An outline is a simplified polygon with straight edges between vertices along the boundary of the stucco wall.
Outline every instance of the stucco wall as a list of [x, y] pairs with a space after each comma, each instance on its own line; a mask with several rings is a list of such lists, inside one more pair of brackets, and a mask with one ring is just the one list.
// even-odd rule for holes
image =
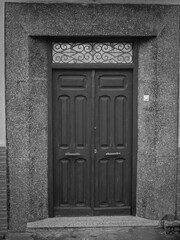
[[[160, 219], [167, 214], [175, 214], [176, 195], [177, 159], [178, 125], [178, 75], [179, 61], [178, 57], [179, 37], [179, 7], [172, 6], [96, 5], [46, 4], [18, 4], [8, 3], [6, 7], [6, 99], [8, 156], [9, 168], [10, 190], [10, 230], [15, 231], [24, 231], [27, 221], [37, 220], [48, 216], [47, 174], [48, 170], [47, 162], [48, 136], [48, 118], [47, 114], [48, 106], [48, 85], [47, 42], [43, 36], [116, 36], [137, 37], [139, 45], [138, 90], [138, 145], [137, 168], [137, 215], [145, 218]], [[143, 94], [150, 94], [150, 102], [143, 102]]]

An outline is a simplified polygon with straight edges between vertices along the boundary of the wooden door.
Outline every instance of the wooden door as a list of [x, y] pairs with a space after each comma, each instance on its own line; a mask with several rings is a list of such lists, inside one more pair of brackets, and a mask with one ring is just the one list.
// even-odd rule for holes
[[132, 70], [101, 70], [96, 72], [95, 76], [96, 90], [96, 101], [95, 105], [96, 109], [95, 136], [95, 201], [94, 215], [106, 215], [131, 214], [131, 176], [132, 166], [131, 162], [132, 156], [131, 157], [132, 147]]
[[92, 109], [91, 98], [91, 94], [92, 72], [87, 70], [54, 70], [53, 75], [53, 121], [54, 159], [54, 185], [53, 193], [54, 197], [54, 216], [63, 215], [84, 215], [91, 214], [91, 134], [91, 115]]
[[118, 215], [131, 214], [131, 187], [132, 165], [131, 161], [132, 143], [132, 70], [57, 70], [53, 70], [53, 132], [54, 160], [53, 164], [54, 184], [54, 188], [53, 192], [54, 198], [54, 216], [69, 215], [73, 216], [80, 215]]

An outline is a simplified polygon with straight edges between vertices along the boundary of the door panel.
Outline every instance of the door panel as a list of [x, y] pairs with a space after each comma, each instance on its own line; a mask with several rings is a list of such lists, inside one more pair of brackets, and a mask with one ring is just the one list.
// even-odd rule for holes
[[57, 69], [53, 71], [53, 147], [54, 158], [53, 162], [54, 192], [54, 216], [69, 215], [118, 215], [131, 214], [131, 184], [132, 168], [131, 164], [132, 140], [132, 70], [110, 70], [106, 69], [102, 70], [60, 70]]
[[109, 146], [109, 142], [110, 124], [109, 120], [110, 112], [110, 97], [108, 96], [103, 96], [99, 97], [97, 105], [98, 106], [98, 110], [99, 126], [99, 143], [101, 147], [107, 147]]
[[91, 71], [71, 70], [54, 70], [53, 75], [53, 99], [54, 139], [54, 211], [54, 215], [76, 215], [91, 214], [90, 202], [91, 190], [90, 172], [91, 168], [91, 115], [91, 87], [92, 75]]
[[95, 204], [94, 215], [107, 214], [111, 215], [116, 214], [131, 214], [131, 156], [132, 122], [132, 71], [126, 70], [104, 70], [102, 71], [96, 71], [95, 77], [96, 87], [96, 101], [95, 105], [96, 107], [96, 123], [95, 146], [96, 150], [95, 159]]

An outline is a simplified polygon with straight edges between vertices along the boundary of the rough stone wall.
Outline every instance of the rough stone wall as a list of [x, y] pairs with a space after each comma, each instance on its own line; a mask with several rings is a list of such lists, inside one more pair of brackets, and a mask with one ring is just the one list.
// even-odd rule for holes
[[[180, 221], [180, 104], [179, 107], [179, 116], [178, 114], [179, 118], [179, 133], [178, 131], [179, 136], [177, 137], [179, 137], [178, 140], [178, 161], [177, 176], [177, 217]], [[179, 41], [179, 51], [178, 49], [179, 55], [179, 60], [180, 58], [180, 38]], [[180, 61], [179, 63], [179, 81], [180, 79]], [[179, 101], [180, 99], [180, 83], [179, 85]], [[179, 10], [179, 17], [180, 15], [180, 8]], [[180, 20], [179, 18], [179, 22], [180, 24]], [[180, 28], [179, 26], [179, 30], [180, 32]]]
[[30, 160], [29, 165], [29, 200], [30, 198], [28, 213], [28, 220], [31, 221], [44, 218], [44, 217], [48, 216], [47, 187], [48, 181], [47, 176], [48, 172], [47, 171], [48, 139], [48, 86], [47, 51], [47, 46], [46, 41], [35, 39], [29, 38], [29, 62], [30, 66], [29, 71], [29, 126], [30, 129], [29, 134], [29, 156]]
[[0, 236], [6, 233], [8, 225], [7, 227], [7, 164], [6, 147], [0, 147]]
[[[99, 5], [49, 4], [19, 4], [7, 3], [6, 8], [6, 96], [7, 130], [9, 173], [10, 189], [10, 231], [24, 231], [27, 221], [37, 220], [48, 216], [47, 172], [48, 148], [48, 70], [47, 43], [44, 37], [51, 36], [117, 36], [136, 37], [139, 47], [138, 88], [138, 143], [137, 166], [137, 215], [145, 218], [160, 219], [167, 214], [175, 214], [176, 208], [177, 147], [178, 93], [178, 72], [179, 22], [179, 6], [172, 6]], [[150, 102], [143, 102], [143, 94], [150, 94]]]
[[177, 35], [179, 38], [177, 15], [173, 15], [170, 9], [169, 13], [164, 15], [165, 19], [162, 27], [157, 37], [148, 42], [144, 42], [140, 44], [139, 55], [139, 93], [143, 93], [150, 94], [150, 102], [146, 102], [142, 103], [142, 96], [139, 94], [139, 103], [138, 114], [139, 118], [138, 123], [138, 129], [139, 133], [138, 138], [138, 174], [138, 181], [137, 188], [138, 192], [137, 197], [137, 207], [141, 206], [139, 210], [144, 212], [141, 216], [148, 216], [153, 219], [155, 218], [160, 219], [167, 214], [171, 214], [175, 215], [175, 201], [174, 197], [176, 192], [177, 162], [177, 141], [178, 95], [178, 75], [177, 62], [179, 61], [178, 50], [178, 40]]
[[177, 219], [180, 220], [180, 148], [178, 148], [178, 162], [177, 177]]
[[[48, 217], [47, 196], [47, 158], [48, 144], [47, 137], [48, 131], [47, 126], [48, 122], [47, 117], [47, 94], [47, 55], [46, 48], [44, 48], [44, 42], [32, 39], [26, 32], [22, 30], [23, 17], [27, 14], [26, 8], [25, 11], [20, 13], [20, 24], [15, 25], [15, 35], [10, 30], [9, 37], [10, 37], [6, 43], [11, 45], [8, 51], [12, 57], [9, 60], [8, 64], [13, 65], [9, 70], [13, 80], [6, 83], [6, 88], [9, 93], [10, 98], [6, 94], [7, 98], [6, 107], [10, 109], [7, 112], [8, 125], [7, 123], [8, 132], [7, 130], [8, 146], [9, 176], [10, 198], [10, 213], [9, 226], [12, 231], [20, 231], [25, 230], [27, 221], [31, 221]], [[18, 58], [15, 59], [15, 54]]]

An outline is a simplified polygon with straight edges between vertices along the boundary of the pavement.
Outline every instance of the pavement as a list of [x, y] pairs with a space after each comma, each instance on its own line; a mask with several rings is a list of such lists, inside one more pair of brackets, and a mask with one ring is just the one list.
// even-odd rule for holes
[[60, 229], [54, 230], [49, 230], [47, 229], [43, 231], [31, 233], [8, 233], [6, 236], [6, 240], [180, 240], [180, 234], [166, 234], [164, 230], [160, 228], [148, 228], [136, 227], [114, 228], [110, 227], [112, 228], [94, 228], [90, 229], [84, 228], [86, 229], [70, 229], [58, 230]]
[[163, 227], [165, 222], [155, 220], [151, 220], [142, 218], [135, 216], [96, 216], [90, 217], [85, 216], [83, 217], [60, 217], [48, 218], [41, 220], [27, 223], [26, 233], [11, 233], [9, 232], [6, 236], [6, 240], [180, 240], [179, 223], [178, 223], [176, 231], [168, 231], [172, 233], [167, 235]]

